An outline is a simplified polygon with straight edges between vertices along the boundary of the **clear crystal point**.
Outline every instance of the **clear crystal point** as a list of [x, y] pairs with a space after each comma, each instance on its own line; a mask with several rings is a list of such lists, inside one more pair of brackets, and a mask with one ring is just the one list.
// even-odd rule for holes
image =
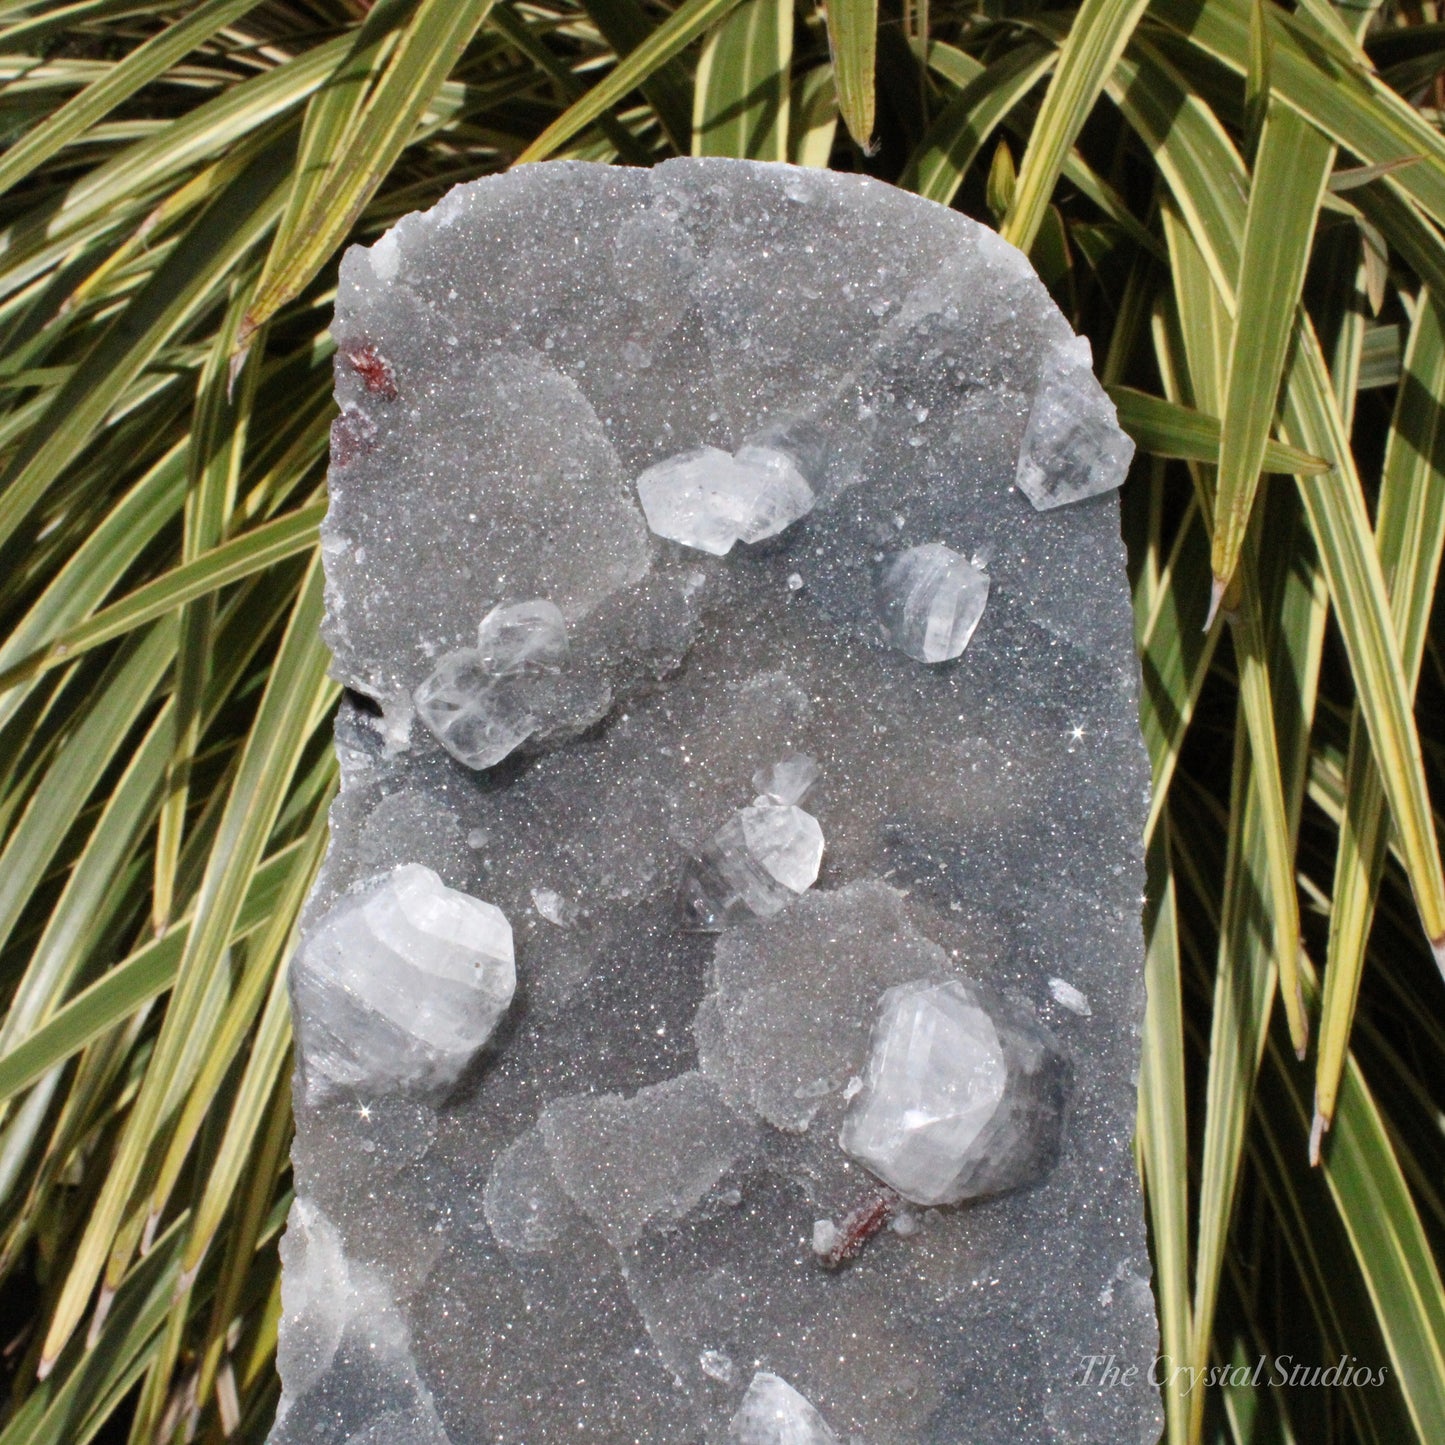
[[796, 805], [803, 803], [821, 777], [821, 769], [812, 757], [801, 753], [791, 755], [768, 767], [757, 770], [750, 781], [762, 798], [778, 803]]
[[753, 543], [778, 534], [813, 509], [814, 493], [790, 456], [776, 448], [749, 445], [732, 455], [709, 445], [665, 459], [644, 471], [637, 479], [638, 496], [649, 527], [657, 535], [718, 557], [727, 553], [737, 541]]
[[888, 564], [879, 587], [880, 613], [889, 641], [907, 656], [932, 665], [958, 657], [967, 646], [985, 609], [990, 583], [987, 573], [942, 543], [930, 543], [901, 552]]
[[568, 652], [566, 625], [561, 612], [550, 600], [540, 598], [493, 608], [479, 623], [477, 649], [487, 670], [498, 677], [525, 671], [556, 671], [564, 665]]
[[1042, 359], [1038, 385], [1020, 448], [1015, 483], [1037, 510], [1046, 510], [1111, 490], [1122, 484], [1134, 452], [1134, 441], [1118, 429], [1116, 409], [1092, 372], [1092, 351], [1087, 337], [1078, 336], [1050, 346]]
[[566, 662], [568, 644], [565, 623], [559, 610], [545, 598], [493, 608], [478, 626], [478, 647], [445, 654], [412, 697], [422, 720], [448, 753], [466, 765], [480, 771], [504, 760], [536, 730], [548, 693], [548, 682]]
[[684, 877], [681, 902], [691, 925], [703, 931], [717, 931], [747, 917], [771, 918], [817, 880], [825, 845], [821, 828], [815, 817], [798, 807], [763, 799], [734, 813], [705, 846]]

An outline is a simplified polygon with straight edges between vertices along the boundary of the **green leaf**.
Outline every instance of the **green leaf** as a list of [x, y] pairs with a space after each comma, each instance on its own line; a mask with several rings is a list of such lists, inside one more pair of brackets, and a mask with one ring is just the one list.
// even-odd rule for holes
[[244, 902], [248, 879], [261, 857], [297, 761], [310, 736], [310, 710], [297, 705], [324, 687], [327, 653], [320, 639], [321, 577], [319, 563], [313, 562], [303, 594], [293, 613], [244, 750], [198, 894], [195, 914], [160, 1036], [104, 1186], [67, 1271], [49, 1323], [42, 1352], [42, 1368], [55, 1359], [76, 1328], [124, 1220], [152, 1142], [152, 1131], [166, 1114], [168, 1096], [184, 1077], [183, 1056], [200, 1035], [195, 1028]]
[[1333, 148], [1320, 133], [1286, 108], [1274, 103], [1266, 116], [1252, 185], [1239, 272], [1235, 323], [1227, 367], [1212, 557], [1216, 594], [1222, 596], [1232, 581], [1252, 512], [1254, 497], [1276, 408], [1288, 345], [1292, 335], [1321, 196], [1333, 161]]
[[0, 690], [39, 672], [69, 662], [79, 655], [180, 609], [186, 605], [315, 547], [327, 503], [321, 500], [251, 530], [167, 572], [92, 615], [0, 674]]
[[[1023, 41], [1008, 50], [988, 67], [970, 76], [926, 132], [899, 184], [941, 204], [950, 205], [965, 177], [991, 133], [1053, 67], [1058, 55], [1052, 47]], [[935, 45], [931, 51], [942, 52], [947, 48]]]
[[715, 155], [777, 161], [787, 161], [790, 118], [793, 11], [791, 0], [743, 0], [714, 30], [703, 47], [696, 74], [691, 153], [696, 156]]
[[798, 165], [822, 168], [827, 166], [832, 153], [838, 123], [838, 109], [833, 73], [830, 66], [820, 65], [794, 77], [790, 109], [789, 161]]
[[689, 0], [652, 33], [649, 39], [620, 60], [608, 75], [556, 119], [517, 157], [516, 165], [543, 160], [601, 117], [645, 80], [730, 12], [739, 0]]
[[1117, 63], [1146, 6], [1147, 0], [1082, 0], [1061, 50], [1054, 76], [1034, 124], [1021, 166], [1012, 208], [1002, 231], [1003, 237], [1027, 253], [1032, 249], [1066, 158]]
[[[1445, 356], [1445, 329], [1439, 304], [1426, 292], [1420, 299], [1388, 441], [1377, 513], [1378, 546], [1407, 687], [1412, 694], [1417, 685], [1445, 542]], [[1317, 1066], [1312, 1152], [1318, 1158], [1321, 1132], [1329, 1127], [1334, 1116], [1389, 836], [1384, 790], [1368, 744], [1368, 734], [1358, 705], [1352, 718], [1334, 881]]]
[[285, 304], [294, 299], [335, 252], [411, 138], [420, 119], [489, 12], [493, 0], [420, 0], [407, 26], [397, 38], [384, 69], [366, 94], [364, 108], [348, 126], [345, 103], [339, 113], [323, 100], [324, 118], [315, 123], [330, 148], [323, 177], [306, 174], [292, 195], [239, 338], [242, 345]]
[[826, 11], [828, 36], [840, 114], [853, 139], [865, 153], [871, 153], [875, 124], [875, 83], [878, 19], [877, 0], [830, 0]]
[[[8, 1099], [104, 1035], [172, 985], [192, 924], [192, 914], [178, 919], [168, 933], [145, 944], [66, 1003], [43, 1024], [0, 1054], [0, 1100]], [[277, 851], [258, 866], [248, 886], [230, 941], [236, 944], [260, 928], [271, 918], [295, 870], [303, 842], [297, 842]]]
[[259, 0], [208, 0], [137, 48], [103, 78], [96, 81], [0, 157], [0, 195], [9, 190], [51, 156], [189, 53], [252, 9]]
[[209, 303], [231, 269], [277, 219], [292, 149], [288, 139], [268, 146], [235, 182], [218, 194], [146, 284], [109, 327], [50, 402], [32, 435], [20, 446], [0, 477], [0, 545], [12, 537], [50, 486], [110, 414], [134, 376]]
[[[1117, 410], [1119, 424], [1141, 448], [1158, 456], [1217, 464], [1220, 456], [1221, 423], [1218, 418], [1123, 385], [1107, 388]], [[1331, 471], [1330, 462], [1272, 439], [1266, 442], [1263, 454], [1263, 471], [1291, 475], [1312, 475]]]

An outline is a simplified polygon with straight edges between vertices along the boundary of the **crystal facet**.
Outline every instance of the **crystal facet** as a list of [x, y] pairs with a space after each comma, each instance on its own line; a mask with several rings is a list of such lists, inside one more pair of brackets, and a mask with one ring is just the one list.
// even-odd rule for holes
[[1054, 508], [1117, 488], [1123, 481], [1134, 453], [1134, 442], [1118, 428], [1116, 410], [1092, 372], [1092, 350], [1087, 337], [1076, 337], [1051, 345], [1045, 353], [1018, 461], [1016, 484], [1038, 510]]
[[421, 865], [402, 865], [358, 894], [347, 895], [314, 925], [291, 970], [293, 1001], [308, 1079], [375, 1095], [396, 1089], [430, 1091], [451, 1086], [489, 1038], [511, 1002], [516, 983], [512, 930], [500, 908], [444, 885], [434, 871]]
[[414, 700], [421, 719], [451, 756], [479, 771], [501, 762], [526, 740], [538, 726], [537, 712], [547, 706], [549, 674], [556, 674], [566, 660], [568, 648], [565, 623], [559, 610], [550, 602], [542, 599], [493, 609], [479, 624], [478, 647], [448, 653], [416, 690]]
[[1066, 1070], [1052, 1038], [1034, 1021], [1006, 1015], [997, 1001], [988, 1001], [979, 989], [956, 978], [940, 982], [921, 980], [889, 989], [883, 996], [864, 1085], [851, 1102], [839, 1137], [843, 1148], [911, 1202], [924, 1205], [949, 1204], [1019, 1186], [1046, 1173], [1057, 1153]]
[[817, 819], [799, 807], [764, 798], [736, 812], [713, 837], [686, 872], [682, 889], [682, 907], [692, 926], [703, 931], [716, 931], [746, 917], [771, 918], [817, 881], [824, 849], [823, 833]]
[[805, 801], [821, 777], [821, 771], [814, 759], [805, 754], [795, 754], [752, 774], [752, 785], [763, 798], [779, 804], [800, 805]]
[[755, 1374], [741, 1405], [732, 1420], [729, 1433], [730, 1445], [838, 1445], [838, 1438], [811, 1402], [779, 1375], [761, 1371]]
[[726, 555], [737, 541], [752, 543], [777, 535], [813, 509], [814, 493], [790, 456], [771, 447], [748, 445], [733, 455], [709, 445], [668, 458], [645, 470], [637, 480], [638, 497], [649, 526], [655, 534], [716, 556]]
[[983, 614], [990, 586], [989, 575], [942, 543], [930, 543], [905, 550], [888, 564], [879, 587], [880, 612], [889, 641], [907, 656], [932, 665], [959, 657], [967, 646]]

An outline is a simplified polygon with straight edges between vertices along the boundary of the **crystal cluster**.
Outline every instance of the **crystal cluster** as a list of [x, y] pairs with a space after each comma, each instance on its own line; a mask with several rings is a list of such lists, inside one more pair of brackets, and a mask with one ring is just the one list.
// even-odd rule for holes
[[741, 447], [733, 457], [711, 445], [672, 457], [647, 469], [637, 480], [638, 495], [650, 528], [659, 536], [716, 556], [726, 555], [736, 542], [755, 543], [777, 535], [813, 509], [814, 494], [791, 457], [779, 450], [757, 445]]
[[494, 608], [479, 624], [476, 647], [449, 652], [415, 691], [418, 715], [450, 755], [472, 768], [483, 769], [496, 765], [519, 747], [537, 727], [537, 711], [545, 711], [549, 680], [559, 673], [569, 652], [564, 619], [556, 606], [542, 598], [530, 602]]
[[[1076, 338], [1021, 254], [963, 216], [863, 178], [709, 159], [643, 169], [548, 162], [462, 187], [342, 262], [336, 314], [338, 408], [323, 542], [333, 671], [348, 690], [336, 727], [343, 788], [291, 978], [298, 1051], [294, 1206], [285, 1239], [277, 1445], [921, 1445], [1145, 1440], [1160, 1424], [1147, 1366], [1157, 1347], [1132, 1138], [1143, 982], [1138, 910], [1148, 769], [1137, 732], [1132, 621], [1114, 496], [1131, 450]], [[1138, 1372], [1109, 1392], [1079, 1382], [1079, 1359], [1104, 1353]]]

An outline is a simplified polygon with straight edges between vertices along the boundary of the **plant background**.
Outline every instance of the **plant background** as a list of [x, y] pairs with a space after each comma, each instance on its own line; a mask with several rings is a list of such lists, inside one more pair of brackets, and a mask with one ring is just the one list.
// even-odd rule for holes
[[277, 1240], [288, 1202], [290, 1037], [282, 977], [296, 913], [320, 859], [335, 776], [316, 552], [331, 408], [329, 318], [338, 253], [466, 179], [557, 156], [644, 165], [674, 153], [742, 155], [868, 172], [990, 221], [1029, 253], [1064, 311], [1086, 333], [1141, 453], [1122, 496], [1154, 787], [1146, 917], [1150, 995], [1138, 1131], [1165, 1352], [1194, 1367], [1281, 1355], [1388, 1370], [1380, 1386], [1167, 1389], [1168, 1441], [1432, 1441], [1445, 1435], [1445, 1312], [1438, 1263], [1445, 1223], [1445, 991], [1427, 940], [1445, 941], [1445, 891], [1433, 811], [1445, 738], [1416, 727], [1445, 701], [1436, 582], [1445, 527], [1445, 32], [1432, 3], [1096, 0], [1065, 8], [995, 0], [607, 0], [311, 0], [0, 2], [0, 1166], [0, 1443], [263, 1439], [276, 1399]]

